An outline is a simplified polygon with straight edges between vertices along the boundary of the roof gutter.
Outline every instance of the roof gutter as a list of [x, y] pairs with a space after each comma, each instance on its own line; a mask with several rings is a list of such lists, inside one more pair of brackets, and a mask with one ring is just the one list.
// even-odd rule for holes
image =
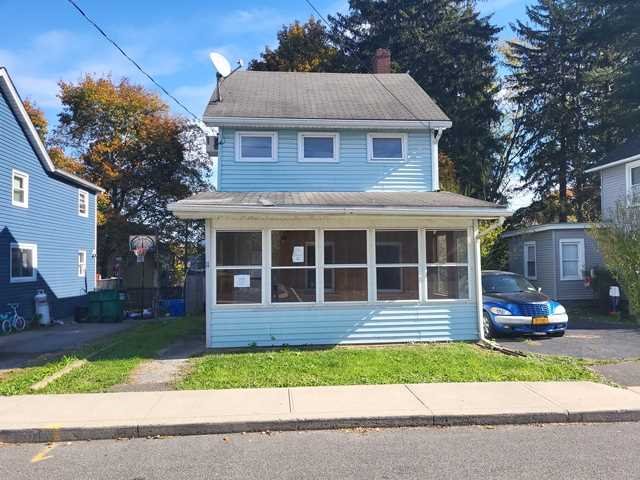
[[585, 173], [592, 173], [627, 163], [631, 161], [638, 160], [640, 159], [640, 154], [639, 154], [628, 157], [615, 161], [586, 170]]
[[300, 118], [252, 117], [232, 117], [228, 116], [218, 117], [204, 115], [203, 120], [209, 127], [258, 127], [281, 128], [299, 127], [324, 129], [329, 128], [380, 129], [401, 129], [422, 130], [426, 128], [433, 129], [447, 129], [452, 126], [452, 122], [448, 120], [391, 120], [369, 119], [334, 119]]
[[187, 200], [169, 204], [168, 209], [181, 218], [204, 218], [216, 214], [289, 214], [312, 215], [381, 215], [388, 214], [408, 216], [422, 215], [444, 217], [462, 217], [486, 219], [495, 219], [510, 216], [513, 212], [504, 208], [458, 207], [356, 207], [281, 206], [235, 205], [218, 205], [202, 202], [191, 202]]

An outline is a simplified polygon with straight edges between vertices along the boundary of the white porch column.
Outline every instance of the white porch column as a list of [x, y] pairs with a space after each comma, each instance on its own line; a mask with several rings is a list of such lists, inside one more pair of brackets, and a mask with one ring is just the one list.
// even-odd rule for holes
[[473, 222], [474, 258], [475, 289], [478, 331], [480, 340], [485, 340], [483, 328], [483, 304], [482, 281], [481, 252], [480, 243], [481, 242], [479, 228], [479, 222], [476, 218]]

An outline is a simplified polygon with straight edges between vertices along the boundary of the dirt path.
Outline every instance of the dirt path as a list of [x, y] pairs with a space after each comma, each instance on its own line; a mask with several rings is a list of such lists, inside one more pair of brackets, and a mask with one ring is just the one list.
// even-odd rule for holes
[[144, 362], [132, 372], [126, 384], [116, 385], [110, 390], [118, 392], [171, 390], [176, 383], [187, 371], [190, 359], [202, 353], [205, 349], [205, 342], [203, 336], [193, 336], [184, 338], [172, 344], [162, 351], [158, 353], [157, 358]]

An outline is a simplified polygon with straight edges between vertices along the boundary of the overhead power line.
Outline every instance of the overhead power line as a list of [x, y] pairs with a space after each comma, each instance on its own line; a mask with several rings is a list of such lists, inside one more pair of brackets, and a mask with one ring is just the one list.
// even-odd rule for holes
[[192, 112], [179, 100], [166, 89], [148, 73], [130, 56], [119, 46], [117, 42], [110, 37], [97, 23], [88, 16], [74, 0], [67, 0], [80, 14], [83, 17], [108, 41], [128, 60], [144, 75], [168, 97], [171, 99], [197, 121], [195, 122], [200, 122], [200, 118]]

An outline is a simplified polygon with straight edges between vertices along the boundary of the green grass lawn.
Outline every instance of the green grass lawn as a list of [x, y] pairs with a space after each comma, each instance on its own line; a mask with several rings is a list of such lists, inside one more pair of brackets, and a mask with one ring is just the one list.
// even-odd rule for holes
[[586, 380], [600, 380], [598, 376], [587, 368], [584, 362], [568, 358], [532, 356], [516, 357], [486, 350], [474, 345], [463, 343], [396, 346], [377, 348], [337, 348], [318, 350], [295, 349], [265, 350], [243, 353], [212, 353], [194, 360], [193, 370], [177, 386], [181, 389], [205, 389], [370, 384], [441, 382]]
[[26, 368], [11, 373], [0, 380], [0, 395], [13, 395], [33, 393], [29, 388], [32, 384], [63, 368], [69, 363], [78, 359], [87, 359], [88, 363], [55, 381], [36, 393], [70, 393], [103, 392], [115, 385], [125, 382], [132, 370], [146, 359], [153, 358], [155, 354], [181, 336], [201, 333], [205, 324], [201, 317], [185, 317], [174, 319], [165, 319], [155, 322], [145, 322], [131, 329], [89, 346], [73, 354], [41, 366]]

